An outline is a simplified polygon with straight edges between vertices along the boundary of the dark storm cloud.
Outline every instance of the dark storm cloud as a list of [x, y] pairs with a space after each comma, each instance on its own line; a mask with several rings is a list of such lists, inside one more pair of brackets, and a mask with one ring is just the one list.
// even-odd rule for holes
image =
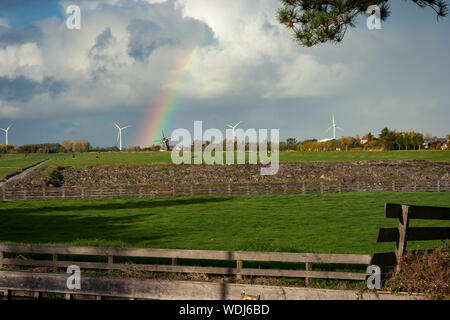
[[103, 32], [97, 36], [96, 41], [94, 46], [92, 47], [91, 52], [96, 49], [99, 50], [103, 50], [109, 47], [109, 46], [114, 39], [113, 35], [112, 37], [111, 28], [109, 27], [107, 27], [104, 32]]
[[128, 46], [128, 54], [132, 57], [138, 60], [144, 60], [148, 58], [155, 49], [162, 46], [175, 44], [177, 41], [173, 39], [168, 38], [164, 36], [160, 27], [155, 23], [151, 21], [137, 19], [131, 21], [131, 23], [127, 26], [127, 30], [130, 35], [130, 40]]
[[9, 28], [0, 26], [0, 47], [5, 47], [9, 45], [21, 44], [28, 42], [36, 42], [36, 43], [40, 41], [43, 35], [41, 30], [39, 27], [32, 25], [24, 27], [16, 28]]
[[18, 77], [13, 79], [6, 77], [0, 77], [0, 98], [1, 100], [25, 102], [30, 100], [35, 94], [39, 94], [47, 92], [51, 95], [54, 96], [67, 89], [67, 85], [62, 81], [56, 80], [51, 77], [46, 77], [42, 83], [36, 82], [28, 79], [23, 76]]
[[[183, 17], [180, 15], [173, 15], [173, 12], [168, 12], [167, 15], [172, 15], [172, 20], [165, 19], [163, 15], [160, 17], [155, 16], [148, 20], [138, 19], [132, 20], [127, 27], [130, 37], [128, 47], [128, 54], [137, 60], [144, 60], [148, 58], [154, 50], [164, 46], [172, 46], [187, 47], [199, 45], [204, 46], [216, 44], [213, 31], [208, 25], [198, 20], [188, 17]], [[163, 6], [159, 9], [174, 10], [171, 8]]]

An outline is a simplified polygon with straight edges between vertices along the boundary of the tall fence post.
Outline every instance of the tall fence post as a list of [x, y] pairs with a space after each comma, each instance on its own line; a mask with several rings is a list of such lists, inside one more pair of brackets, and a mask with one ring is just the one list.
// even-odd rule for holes
[[399, 235], [397, 240], [396, 243], [396, 254], [397, 262], [396, 271], [400, 271], [400, 265], [401, 259], [406, 250], [407, 240], [406, 236], [409, 223], [409, 217], [410, 207], [406, 205], [402, 205], [402, 215], [400, 219], [399, 220], [398, 231]]
[[302, 193], [305, 194], [306, 192], [306, 187], [305, 182], [302, 182]]
[[231, 196], [231, 184], [228, 184], [228, 195]]
[[440, 192], [440, 180], [438, 180], [437, 183], [437, 192]]

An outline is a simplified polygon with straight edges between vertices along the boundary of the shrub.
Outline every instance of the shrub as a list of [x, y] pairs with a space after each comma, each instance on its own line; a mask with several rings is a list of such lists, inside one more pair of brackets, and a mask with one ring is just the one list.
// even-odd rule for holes
[[385, 288], [391, 291], [399, 291], [413, 293], [423, 293], [428, 297], [434, 299], [450, 299], [450, 270], [449, 266], [450, 260], [450, 245], [447, 240], [442, 246], [429, 251], [410, 251], [403, 257], [400, 263], [400, 272], [393, 271], [388, 275], [388, 279], [385, 283]]

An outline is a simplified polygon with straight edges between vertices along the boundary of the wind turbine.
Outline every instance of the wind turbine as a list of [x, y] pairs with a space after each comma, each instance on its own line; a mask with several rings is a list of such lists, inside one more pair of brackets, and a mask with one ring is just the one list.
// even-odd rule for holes
[[227, 124], [228, 127], [232, 129], [232, 141], [234, 141], [235, 135], [235, 130], [239, 125], [240, 124], [242, 123], [242, 121], [238, 123], [234, 126]]
[[337, 126], [335, 120], [334, 113], [332, 113], [332, 126], [327, 129], [327, 131], [332, 128], [333, 130], [333, 138], [331, 139], [336, 140], [336, 128], [340, 130], [344, 130], [343, 129]]
[[5, 133], [6, 137], [6, 145], [8, 145], [8, 132], [10, 128], [14, 123], [11, 123], [6, 129], [2, 128], [0, 128], [1, 131], [2, 129]]
[[119, 150], [122, 151], [122, 130], [126, 129], [127, 128], [131, 127], [132, 126], [127, 126], [122, 128], [118, 125], [115, 122], [114, 124], [118, 129], [119, 130], [118, 133], [117, 140], [120, 141], [120, 146]]

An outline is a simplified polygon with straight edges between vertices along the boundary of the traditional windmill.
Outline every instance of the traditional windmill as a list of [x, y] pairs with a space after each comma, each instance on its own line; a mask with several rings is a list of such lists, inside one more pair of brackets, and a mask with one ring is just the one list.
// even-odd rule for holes
[[162, 136], [161, 140], [156, 140], [153, 142], [160, 142], [161, 144], [161, 146], [160, 151], [166, 152], [164, 151], [170, 151], [170, 147], [169, 142], [171, 139], [166, 137], [163, 130], [162, 131]]

